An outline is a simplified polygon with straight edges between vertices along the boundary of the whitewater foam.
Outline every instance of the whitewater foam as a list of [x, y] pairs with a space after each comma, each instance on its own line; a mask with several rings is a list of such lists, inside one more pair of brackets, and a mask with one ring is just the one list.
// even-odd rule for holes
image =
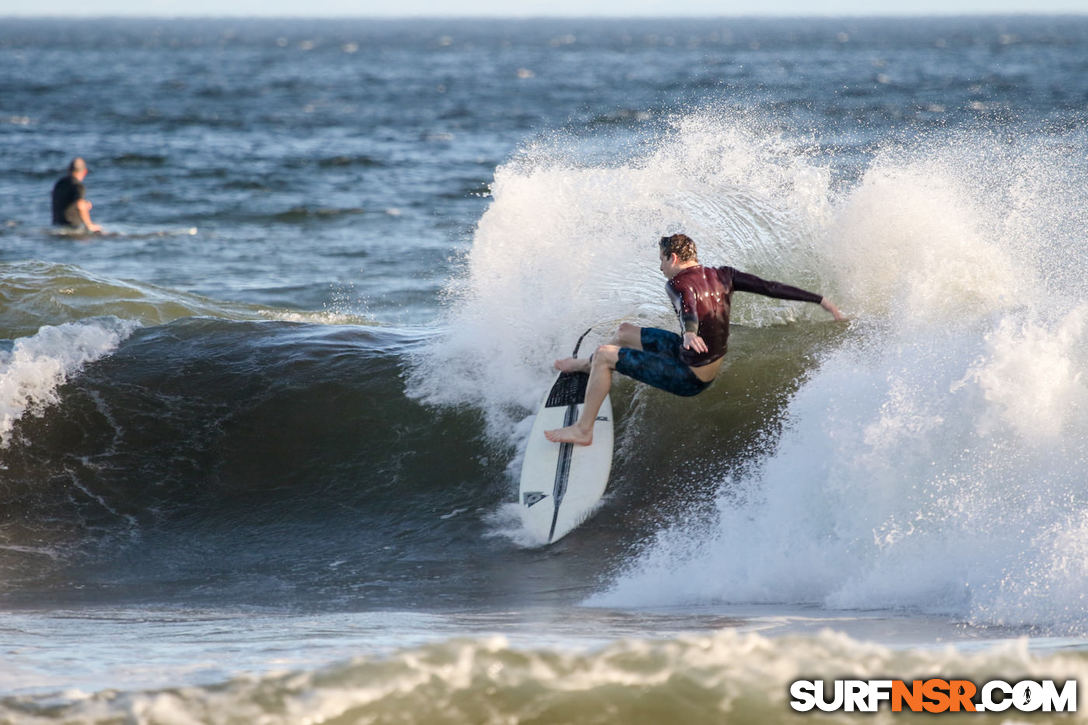
[[872, 169], [846, 197], [824, 235], [837, 263], [839, 287], [846, 297], [842, 300], [857, 315], [882, 318], [895, 317], [897, 323], [930, 324], [968, 314], [975, 316], [1016, 303], [1025, 287], [1007, 247], [985, 233], [980, 211], [972, 203], [968, 189], [948, 177], [949, 170], [930, 162]]
[[1005, 318], [986, 338], [986, 351], [978, 363], [970, 372], [989, 404], [980, 425], [986, 431], [1006, 426], [1026, 440], [1057, 439], [1063, 436], [1088, 439], [1088, 382], [1084, 378], [1084, 371], [1088, 370], [1088, 305], [1080, 305], [1051, 323]]
[[109, 354], [139, 326], [135, 322], [113, 319], [68, 323], [57, 326], [43, 326], [34, 336], [16, 339], [11, 351], [0, 351], [0, 445], [7, 445], [16, 422], [25, 415], [41, 415], [47, 407], [58, 402], [57, 389], [86, 365]]
[[[654, 640], [624, 639], [594, 650], [515, 647], [503, 636], [456, 639], [397, 651], [386, 657], [363, 657], [314, 670], [238, 676], [221, 684], [134, 692], [69, 690], [55, 695], [0, 698], [0, 716], [60, 718], [74, 724], [128, 719], [137, 722], [207, 722], [316, 723], [333, 721], [426, 723], [593, 722], [605, 723], [674, 722], [678, 716], [686, 722], [793, 722], [796, 718], [787, 703], [790, 682], [800, 678], [834, 677], [924, 679], [943, 672], [983, 682], [999, 674], [1003, 680], [1086, 677], [1088, 667], [1083, 654], [1031, 652], [1025, 640], [1011, 641], [972, 651], [953, 648], [899, 650], [826, 631], [814, 636], [789, 636], [773, 639], [756, 634], [724, 631]], [[873, 722], [892, 722], [902, 717], [886, 708], [865, 718]], [[827, 714], [821, 721], [855, 722], [856, 713]], [[1035, 713], [1031, 722], [1065, 722], [1069, 717]]]
[[1023, 625], [1065, 632], [1088, 632], [1083, 602], [1088, 597], [1083, 478], [1088, 422], [1086, 307], [1071, 299], [1072, 278], [1051, 268], [1067, 262], [1068, 254], [1053, 255], [1052, 223], [1033, 229], [1025, 219], [1046, 219], [1061, 211], [1042, 198], [1031, 208], [1016, 181], [1028, 162], [1003, 166], [1008, 156], [979, 142], [968, 159], [962, 146], [927, 148], [929, 159], [894, 153], [878, 159], [856, 186], [842, 193], [822, 240], [834, 251], [836, 282], [846, 308], [859, 311], [861, 319], [838, 349], [829, 349], [789, 404], [787, 429], [757, 473], [739, 482], [722, 481], [717, 523], [697, 529], [682, 526], [663, 532], [634, 566], [591, 602], [611, 606], [643, 606], [713, 601], [803, 602], [848, 609], [908, 609], [961, 617], [973, 623]]
[[[835, 608], [905, 608], [963, 617], [976, 623], [1023, 624], [1079, 631], [1088, 627], [1081, 603], [1088, 594], [1085, 559], [1078, 554], [1086, 550], [1083, 481], [1085, 455], [1076, 441], [1084, 440], [1083, 410], [1067, 412], [1038, 431], [1003, 402], [1025, 396], [1061, 406], [1046, 390], [1069, 382], [1047, 378], [1027, 380], [1022, 369], [984, 363], [987, 346], [1001, 343], [962, 329], [882, 346], [859, 343], [831, 353], [791, 402], [789, 427], [757, 475], [722, 490], [716, 525], [695, 530], [684, 527], [662, 533], [633, 569], [591, 603], [607, 606], [646, 606], [714, 601], [809, 602]], [[993, 359], [1015, 354], [1001, 348]]]

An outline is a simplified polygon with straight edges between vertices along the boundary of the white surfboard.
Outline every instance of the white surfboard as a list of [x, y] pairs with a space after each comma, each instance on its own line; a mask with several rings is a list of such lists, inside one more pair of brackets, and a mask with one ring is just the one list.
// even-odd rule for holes
[[521, 471], [519, 500], [524, 526], [542, 544], [553, 543], [581, 524], [594, 510], [606, 489], [612, 464], [613, 444], [613, 418], [610, 398], [606, 397], [596, 418], [592, 445], [586, 446], [551, 442], [545, 438], [544, 431], [571, 425], [580, 415], [583, 405], [588, 375], [584, 373], [560, 373], [540, 407], [530, 434]]

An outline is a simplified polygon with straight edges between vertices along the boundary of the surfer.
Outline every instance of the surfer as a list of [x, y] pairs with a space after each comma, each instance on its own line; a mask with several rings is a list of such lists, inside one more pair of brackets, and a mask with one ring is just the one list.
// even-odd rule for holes
[[85, 188], [83, 182], [89, 170], [83, 158], [75, 157], [69, 165], [68, 174], [57, 181], [52, 190], [52, 221], [54, 225], [67, 227], [74, 230], [96, 233], [102, 231], [102, 227], [92, 222], [90, 216], [91, 202], [85, 198]]
[[589, 373], [584, 406], [578, 420], [568, 427], [546, 431], [545, 435], [549, 441], [586, 445], [592, 444], [593, 426], [601, 404], [610, 390], [613, 370], [655, 387], [680, 396], [694, 396], [705, 390], [719, 373], [726, 350], [732, 292], [749, 292], [780, 299], [804, 301], [819, 304], [839, 322], [846, 319], [830, 300], [817, 294], [742, 272], [731, 267], [704, 267], [699, 263], [694, 241], [683, 233], [660, 238], [659, 245], [660, 270], [667, 280], [666, 288], [683, 328], [683, 335], [664, 330], [623, 323], [609, 342], [600, 346], [590, 358], [567, 358], [554, 362], [559, 371]]

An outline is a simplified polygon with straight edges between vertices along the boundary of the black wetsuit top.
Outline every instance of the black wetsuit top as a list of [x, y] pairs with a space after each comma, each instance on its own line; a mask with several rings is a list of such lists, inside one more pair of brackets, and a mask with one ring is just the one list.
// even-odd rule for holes
[[820, 295], [774, 281], [767, 281], [727, 266], [714, 268], [697, 265], [682, 271], [667, 282], [666, 287], [685, 332], [695, 332], [704, 340], [709, 351], [700, 353], [682, 347], [679, 354], [681, 361], [690, 366], [700, 367], [711, 363], [726, 355], [731, 299], [733, 291], [749, 292], [775, 298], [819, 303], [824, 299]]
[[75, 203], [85, 197], [85, 186], [70, 175], [57, 180], [52, 193], [52, 224], [57, 225], [76, 227], [83, 226]]

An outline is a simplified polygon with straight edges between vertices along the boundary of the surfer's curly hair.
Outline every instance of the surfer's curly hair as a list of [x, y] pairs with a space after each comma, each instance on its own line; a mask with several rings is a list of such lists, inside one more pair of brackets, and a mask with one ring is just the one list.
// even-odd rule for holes
[[695, 242], [685, 234], [679, 233], [669, 236], [662, 236], [659, 241], [659, 245], [661, 253], [668, 257], [672, 254], [676, 254], [680, 262], [694, 261], [697, 260], [697, 254]]

